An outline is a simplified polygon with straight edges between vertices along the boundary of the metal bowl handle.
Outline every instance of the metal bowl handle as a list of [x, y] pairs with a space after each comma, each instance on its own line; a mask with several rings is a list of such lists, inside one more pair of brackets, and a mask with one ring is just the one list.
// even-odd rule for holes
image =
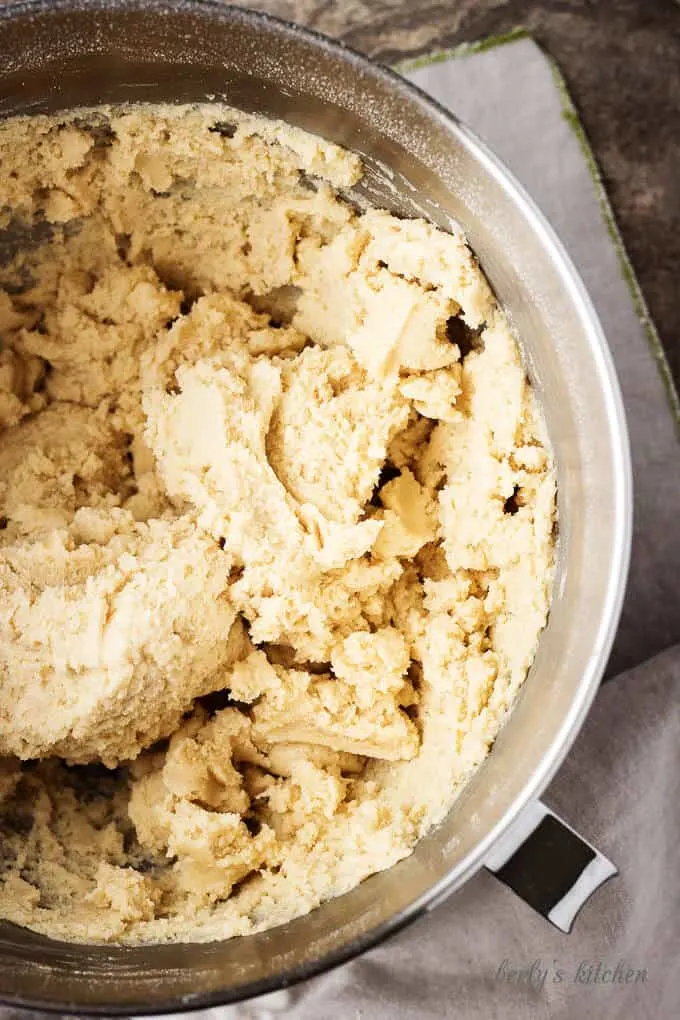
[[605, 881], [619, 872], [614, 864], [540, 801], [531, 801], [495, 846], [485, 862], [486, 868], [524, 900], [529, 905], [563, 932], [570, 932], [576, 915], [589, 898]]

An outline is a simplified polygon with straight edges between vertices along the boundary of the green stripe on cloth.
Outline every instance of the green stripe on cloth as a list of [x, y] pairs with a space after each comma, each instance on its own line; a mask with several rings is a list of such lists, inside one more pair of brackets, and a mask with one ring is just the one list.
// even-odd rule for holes
[[524, 27], [516, 27], [508, 32], [488, 37], [477, 41], [465, 42], [451, 48], [431, 52], [412, 59], [408, 58], [392, 65], [394, 69], [403, 75], [430, 65], [443, 62], [451, 58], [483, 52], [530, 36], [529, 32]]

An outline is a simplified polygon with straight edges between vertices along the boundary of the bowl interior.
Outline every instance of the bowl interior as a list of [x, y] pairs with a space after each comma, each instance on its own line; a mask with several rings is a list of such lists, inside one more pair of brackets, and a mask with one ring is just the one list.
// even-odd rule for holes
[[88, 2], [20, 4], [0, 9], [0, 116], [132, 100], [186, 102], [216, 98], [246, 110], [279, 117], [362, 153], [368, 170], [360, 191], [373, 203], [404, 215], [424, 215], [441, 226], [460, 223], [520, 336], [528, 371], [543, 406], [557, 462], [560, 522], [559, 567], [550, 620], [518, 704], [491, 753], [440, 826], [420, 843], [411, 857], [305, 917], [265, 933], [221, 943], [130, 948], [69, 946], [0, 924], [0, 999], [63, 1011], [142, 1012], [229, 1001], [277, 987], [358, 951], [458, 886], [478, 868], [501, 826], [547, 783], [575, 735], [595, 691], [611, 643], [625, 578], [630, 524], [627, 444], [617, 386], [598, 324], [576, 276], [542, 220], [510, 178], [469, 132], [400, 80], [339, 47], [274, 20], [210, 2]]

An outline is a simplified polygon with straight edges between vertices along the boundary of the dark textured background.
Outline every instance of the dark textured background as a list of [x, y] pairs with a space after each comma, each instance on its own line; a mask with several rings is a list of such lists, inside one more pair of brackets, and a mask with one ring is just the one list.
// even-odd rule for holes
[[676, 0], [454, 0], [250, 0], [251, 7], [294, 20], [342, 40], [386, 64], [524, 26], [559, 63], [592, 144], [632, 262], [671, 363], [676, 383], [680, 383], [680, 3]]

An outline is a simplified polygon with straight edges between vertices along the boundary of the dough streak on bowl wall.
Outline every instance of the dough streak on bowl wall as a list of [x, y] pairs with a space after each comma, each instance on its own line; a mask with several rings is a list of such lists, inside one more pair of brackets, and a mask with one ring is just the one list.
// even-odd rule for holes
[[220, 107], [131, 107], [8, 120], [0, 125], [2, 263], [0, 269], [0, 821], [2, 828], [0, 916], [56, 937], [77, 940], [137, 941], [220, 938], [270, 927], [305, 912], [401, 859], [444, 814], [497, 735], [530, 666], [547, 613], [553, 572], [554, 478], [544, 427], [514, 339], [463, 237], [371, 209], [359, 213], [342, 195], [363, 172], [358, 157], [298, 130]]

